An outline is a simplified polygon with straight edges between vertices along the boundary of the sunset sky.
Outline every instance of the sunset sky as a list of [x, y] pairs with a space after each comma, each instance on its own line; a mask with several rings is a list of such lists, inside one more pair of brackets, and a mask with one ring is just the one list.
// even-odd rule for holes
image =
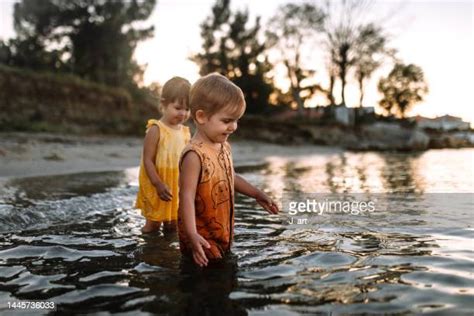
[[[413, 63], [423, 68], [430, 90], [425, 102], [418, 104], [411, 113], [432, 117], [447, 114], [459, 116], [468, 121], [474, 122], [474, 104], [472, 93], [474, 82], [472, 78], [474, 69], [474, 2], [469, 0], [455, 1], [380, 1], [376, 2], [366, 17], [382, 21], [387, 30], [392, 35], [391, 46], [399, 50], [399, 56], [406, 63]], [[198, 77], [198, 67], [187, 58], [192, 54], [199, 51], [201, 46], [200, 30], [199, 25], [210, 13], [214, 0], [159, 0], [150, 20], [155, 26], [155, 37], [138, 45], [135, 56], [140, 64], [149, 64], [145, 76], [145, 83], [156, 81], [162, 83], [174, 75], [183, 76], [194, 82]], [[302, 1], [264, 0], [232, 0], [232, 7], [238, 9], [248, 9], [252, 16], [261, 15], [264, 24], [281, 4]], [[0, 39], [14, 37], [13, 22], [13, 0], [0, 0], [1, 24]], [[385, 67], [379, 70], [370, 81], [366, 91], [366, 106], [375, 106], [380, 96], [375, 88], [380, 76], [388, 74], [390, 69]], [[349, 107], [358, 103], [358, 91], [356, 85], [350, 84], [347, 90], [347, 99]], [[327, 76], [324, 72], [324, 64], [317, 66], [318, 78], [324, 85]], [[308, 63], [321, 59], [316, 46], [315, 53], [306, 54]], [[276, 83], [283, 88], [287, 85], [277, 69]]]

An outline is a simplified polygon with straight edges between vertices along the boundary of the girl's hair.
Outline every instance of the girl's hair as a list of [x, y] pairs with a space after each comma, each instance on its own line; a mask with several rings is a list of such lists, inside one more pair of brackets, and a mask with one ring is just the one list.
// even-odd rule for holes
[[184, 105], [189, 106], [189, 94], [191, 87], [191, 85], [189, 81], [181, 77], [176, 76], [167, 81], [162, 88], [160, 102], [160, 106], [166, 106], [171, 103], [176, 102]]
[[189, 104], [191, 112], [191, 116], [195, 119], [195, 115], [198, 110], [203, 110], [206, 115], [211, 116], [224, 108], [230, 107], [232, 111], [238, 112], [246, 106], [245, 99], [242, 90], [228, 79], [220, 74], [216, 73], [211, 73], [197, 80], [193, 85], [190, 92]]

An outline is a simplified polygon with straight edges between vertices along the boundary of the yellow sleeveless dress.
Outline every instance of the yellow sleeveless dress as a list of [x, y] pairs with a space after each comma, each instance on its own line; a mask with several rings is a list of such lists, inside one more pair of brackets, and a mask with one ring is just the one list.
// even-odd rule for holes
[[147, 124], [147, 131], [154, 125], [158, 125], [160, 132], [160, 136], [157, 148], [156, 158], [155, 162], [156, 170], [160, 178], [169, 188], [173, 196], [171, 201], [165, 201], [161, 200], [157, 193], [156, 189], [151, 182], [145, 170], [142, 157], [140, 166], [139, 177], [139, 190], [137, 196], [135, 207], [141, 210], [142, 215], [149, 220], [158, 221], [168, 221], [177, 220], [178, 215], [179, 197], [178, 185], [179, 177], [179, 160], [182, 151], [189, 142], [191, 137], [190, 132], [188, 127], [181, 125], [181, 128], [176, 130], [167, 126], [159, 120], [149, 120]]

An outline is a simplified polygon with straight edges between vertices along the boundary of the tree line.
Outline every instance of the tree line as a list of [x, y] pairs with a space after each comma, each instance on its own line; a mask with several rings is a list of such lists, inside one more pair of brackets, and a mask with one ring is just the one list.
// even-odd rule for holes
[[[383, 26], [365, 18], [365, 14], [371, 10], [372, 1], [350, 0], [318, 2], [290, 3], [281, 6], [264, 25], [260, 17], [251, 18], [248, 10], [232, 10], [230, 0], [216, 0], [209, 15], [200, 25], [202, 48], [189, 58], [199, 66], [201, 76], [216, 71], [226, 76], [243, 89], [250, 113], [266, 113], [276, 105], [288, 105], [300, 112], [314, 96], [320, 95], [326, 100], [325, 104], [346, 104], [346, 89], [348, 82], [356, 83], [359, 89], [359, 106], [363, 106], [366, 84], [383, 65], [393, 65], [392, 71], [378, 81], [378, 90], [382, 96], [379, 105], [385, 112], [402, 116], [416, 103], [422, 101], [428, 90], [422, 69], [418, 65], [404, 63], [398, 58], [396, 49], [390, 46], [390, 38]], [[14, 5], [14, 26], [17, 36], [9, 41], [0, 42], [0, 63], [12, 66], [32, 69], [36, 71], [54, 71], [60, 73], [72, 73], [85, 79], [133, 91], [139, 91], [145, 69], [133, 60], [133, 53], [138, 43], [152, 37], [154, 30], [147, 22], [156, 5], [156, 0], [136, 0], [124, 1], [102, 0], [23, 0]], [[284, 76], [289, 84], [289, 91], [281, 91], [275, 85], [275, 72], [278, 65], [284, 69]], [[328, 80], [318, 81], [316, 74], [326, 75]], [[318, 52], [319, 61], [312, 52]]]
[[12, 66], [26, 68], [36, 71], [47, 71], [61, 73], [71, 73], [84, 79], [116, 87], [121, 87], [133, 93], [139, 91], [138, 83], [142, 79], [145, 68], [137, 64], [132, 57], [138, 43], [152, 37], [154, 32], [153, 26], [140, 24], [149, 18], [156, 5], [156, 0], [137, 0], [121, 1], [99, 0], [44, 0], [40, 1], [32, 0], [23, 0], [14, 4], [14, 29], [16, 33], [16, 37], [8, 41], [0, 42], [0, 63]]

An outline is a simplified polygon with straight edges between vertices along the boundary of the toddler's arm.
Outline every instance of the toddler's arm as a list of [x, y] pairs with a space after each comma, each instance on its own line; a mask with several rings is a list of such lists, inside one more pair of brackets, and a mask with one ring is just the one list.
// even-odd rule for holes
[[248, 196], [256, 199], [257, 203], [261, 205], [265, 210], [271, 214], [278, 214], [279, 210], [278, 206], [274, 203], [270, 197], [269, 197], [263, 192], [246, 181], [243, 177], [238, 174], [235, 174], [234, 179], [234, 187], [235, 191]]
[[179, 216], [184, 225], [185, 232], [191, 242], [194, 261], [200, 266], [207, 266], [208, 260], [202, 247], [210, 248], [210, 244], [197, 232], [195, 217], [195, 199], [201, 165], [200, 160], [196, 153], [191, 151], [186, 153], [182, 161], [179, 180]]
[[171, 201], [172, 195], [169, 189], [166, 185], [160, 178], [156, 171], [155, 160], [156, 160], [157, 148], [160, 136], [160, 132], [158, 126], [151, 126], [145, 136], [144, 142], [143, 155], [143, 161], [146, 173], [151, 182], [156, 188], [158, 194], [162, 200], [167, 201]]

